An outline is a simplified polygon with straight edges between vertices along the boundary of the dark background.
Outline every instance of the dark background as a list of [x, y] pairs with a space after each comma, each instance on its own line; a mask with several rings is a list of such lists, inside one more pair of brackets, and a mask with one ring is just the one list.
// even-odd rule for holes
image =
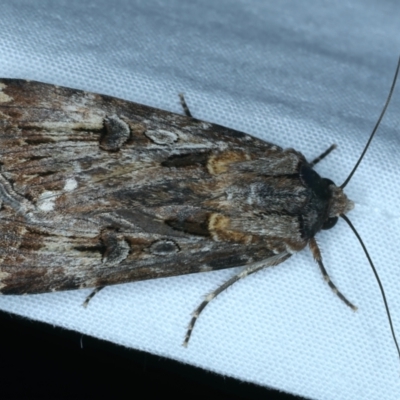
[[26, 319], [1, 311], [0, 316], [1, 333], [0, 365], [1, 379], [1, 399], [39, 398], [44, 399], [136, 398], [144, 393], [149, 398], [169, 395], [185, 398], [197, 397], [211, 399], [301, 399], [301, 398], [218, 375], [197, 368], [143, 352], [136, 351], [70, 331]]

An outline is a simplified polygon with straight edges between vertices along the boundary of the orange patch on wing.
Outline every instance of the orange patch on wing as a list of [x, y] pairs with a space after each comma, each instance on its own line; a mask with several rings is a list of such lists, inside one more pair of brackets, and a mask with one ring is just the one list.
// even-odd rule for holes
[[207, 169], [210, 174], [215, 175], [221, 174], [227, 172], [229, 168], [230, 164], [244, 161], [252, 159], [248, 153], [241, 151], [226, 151], [219, 154], [212, 155], [209, 159], [207, 163]]
[[248, 234], [230, 229], [230, 218], [223, 215], [216, 213], [214, 213], [209, 217], [208, 228], [214, 240], [221, 241], [230, 241], [243, 243], [247, 244], [252, 242], [253, 236]]

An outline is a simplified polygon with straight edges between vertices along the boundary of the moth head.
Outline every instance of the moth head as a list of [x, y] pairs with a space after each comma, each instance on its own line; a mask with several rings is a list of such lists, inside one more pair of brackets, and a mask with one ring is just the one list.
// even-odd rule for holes
[[323, 230], [331, 229], [337, 222], [339, 217], [345, 214], [350, 211], [354, 208], [354, 202], [348, 198], [341, 187], [337, 187], [330, 179], [324, 179], [329, 186], [329, 190], [331, 191], [331, 197], [330, 204], [328, 209], [329, 213], [327, 217], [322, 226]]
[[307, 223], [304, 227], [307, 236], [312, 237], [321, 229], [329, 229], [336, 225], [339, 217], [345, 214], [354, 208], [354, 203], [346, 195], [341, 187], [336, 186], [332, 180], [322, 177], [312, 168], [312, 164], [304, 164], [300, 167], [299, 176], [303, 185], [310, 190], [313, 194], [311, 202], [314, 210], [318, 210], [318, 218], [313, 212], [308, 216]]

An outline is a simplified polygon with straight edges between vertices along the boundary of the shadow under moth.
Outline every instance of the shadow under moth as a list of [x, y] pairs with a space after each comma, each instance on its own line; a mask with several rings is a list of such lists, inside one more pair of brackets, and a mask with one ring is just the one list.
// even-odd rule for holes
[[[193, 118], [181, 95], [185, 115], [179, 115], [107, 96], [32, 81], [0, 79], [0, 293], [17, 295], [86, 288], [96, 288], [86, 302], [103, 287], [121, 283], [243, 266], [243, 270], [206, 297], [194, 313], [184, 341], [186, 345], [198, 316], [210, 300], [236, 281], [263, 268], [277, 265], [308, 245], [330, 287], [351, 308], [356, 309], [334, 285], [324, 267], [315, 236], [322, 229], [330, 229], [341, 216], [352, 226], [345, 214], [354, 207], [342, 190], [350, 178], [341, 186], [336, 186], [331, 180], [320, 177], [312, 167], [332, 150], [334, 146], [310, 163], [299, 151], [282, 148], [244, 133]], [[382, 287], [378, 278], [394, 340], [398, 348]], [[399, 65], [388, 100], [370, 139], [375, 132], [385, 111], [396, 81]]]

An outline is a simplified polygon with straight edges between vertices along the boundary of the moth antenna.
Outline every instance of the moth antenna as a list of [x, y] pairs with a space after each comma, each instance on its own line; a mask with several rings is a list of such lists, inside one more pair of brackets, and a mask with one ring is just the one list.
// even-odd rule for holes
[[262, 260], [249, 265], [240, 272], [232, 277], [221, 285], [215, 290], [206, 296], [206, 297], [200, 304], [192, 314], [192, 318], [189, 324], [185, 337], [183, 344], [184, 347], [187, 347], [189, 341], [195, 324], [200, 314], [209, 303], [222, 292], [239, 280], [244, 278], [251, 274], [257, 272], [266, 267], [273, 266], [283, 262], [292, 255], [285, 251], [265, 260]]
[[396, 337], [388, 304], [383, 287], [375, 267], [369, 254], [360, 236], [355, 228], [347, 216], [343, 214], [341, 216], [346, 222], [354, 233], [363, 249], [375, 276], [377, 282], [379, 286], [385, 307], [389, 323], [393, 339], [398, 352], [400, 359], [400, 349]]
[[383, 108], [381, 113], [374, 127], [367, 143], [364, 148], [363, 152], [356, 163], [353, 169], [345, 181], [340, 187], [343, 189], [348, 183], [357, 169], [363, 158], [376, 132], [386, 111], [392, 97], [397, 80], [398, 75], [400, 67], [400, 57], [399, 57], [395, 74], [392, 83], [390, 90]]

